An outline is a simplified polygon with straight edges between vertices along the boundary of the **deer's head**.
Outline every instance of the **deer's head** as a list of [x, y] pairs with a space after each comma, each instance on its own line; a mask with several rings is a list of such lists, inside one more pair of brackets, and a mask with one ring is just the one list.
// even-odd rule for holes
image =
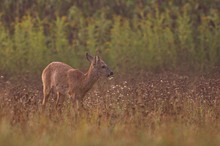
[[90, 66], [95, 73], [97, 73], [98, 76], [105, 76], [109, 77], [113, 75], [113, 73], [104, 61], [98, 56], [92, 57], [94, 56], [92, 56], [87, 53], [86, 52], [86, 56], [87, 60], [91, 63], [91, 66]]

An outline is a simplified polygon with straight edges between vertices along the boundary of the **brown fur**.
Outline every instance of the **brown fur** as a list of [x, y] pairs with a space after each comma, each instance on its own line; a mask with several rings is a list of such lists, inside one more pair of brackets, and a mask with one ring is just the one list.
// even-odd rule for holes
[[87, 53], [86, 55], [87, 59], [91, 62], [91, 64], [88, 70], [85, 74], [79, 70], [75, 69], [68, 65], [64, 63], [60, 62], [53, 62], [48, 65], [43, 71], [42, 76], [43, 88], [44, 98], [42, 103], [44, 107], [45, 105], [47, 100], [51, 93], [58, 95], [57, 96], [57, 100], [56, 104], [61, 103], [61, 105], [63, 101], [65, 96], [69, 96], [72, 100], [74, 105], [79, 101], [79, 106], [82, 106], [82, 102], [83, 98], [87, 92], [91, 89], [94, 83], [98, 80], [100, 76], [104, 75], [108, 76], [113, 75], [113, 73], [107, 66], [104, 62], [104, 61], [99, 58], [99, 56], [95, 56], [94, 58]]

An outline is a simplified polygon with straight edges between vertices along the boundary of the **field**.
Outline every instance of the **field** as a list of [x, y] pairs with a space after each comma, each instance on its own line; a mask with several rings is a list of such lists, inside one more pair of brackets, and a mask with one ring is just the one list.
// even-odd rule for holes
[[1, 89], [0, 116], [0, 145], [32, 146], [77, 145], [151, 145], [159, 146], [182, 145], [193, 145], [216, 146], [220, 144], [220, 120], [219, 116], [220, 110], [220, 88], [220, 74], [202, 75], [184, 75], [168, 72], [158, 73], [144, 72], [137, 78], [133, 76], [128, 77], [118, 74], [111, 80], [103, 78], [92, 89], [85, 98], [84, 103], [85, 110], [78, 115], [73, 109], [68, 98], [62, 108], [62, 112], [55, 110], [54, 98], [51, 98], [45, 111], [42, 111], [41, 103], [42, 99], [42, 86], [40, 76], [28, 74], [21, 76], [12, 77], [2, 74], [0, 82]]
[[[159, 146], [192, 146], [214, 146], [220, 145], [220, 16], [220, 0], [171, 0], [167, 1], [157, 0], [91, 0], [87, 1], [73, 0], [50, 0], [46, 1], [40, 0], [2, 0], [0, 6], [0, 145], [33, 146], [89, 145], [122, 146], [144, 145]], [[100, 56], [114, 72], [114, 79], [101, 78], [86, 96], [84, 100], [84, 106], [85, 110], [78, 112], [72, 107], [70, 99], [66, 98], [64, 105], [59, 109], [55, 109], [55, 97], [51, 97], [45, 109], [42, 108], [42, 90], [41, 73], [45, 66], [53, 61], [62, 61], [85, 72], [89, 65], [85, 58], [86, 52]]]

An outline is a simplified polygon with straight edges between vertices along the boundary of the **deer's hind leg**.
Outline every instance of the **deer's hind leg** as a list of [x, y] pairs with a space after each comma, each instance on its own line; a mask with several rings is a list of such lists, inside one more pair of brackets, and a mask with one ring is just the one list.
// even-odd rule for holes
[[43, 88], [43, 93], [44, 97], [42, 103], [42, 104], [44, 107], [47, 101], [49, 96], [50, 96], [52, 88], [51, 90], [51, 88], [47, 88], [45, 85]]
[[65, 96], [59, 92], [57, 92], [57, 96], [55, 97], [57, 97], [56, 102], [56, 108], [58, 108], [58, 107], [63, 105]]

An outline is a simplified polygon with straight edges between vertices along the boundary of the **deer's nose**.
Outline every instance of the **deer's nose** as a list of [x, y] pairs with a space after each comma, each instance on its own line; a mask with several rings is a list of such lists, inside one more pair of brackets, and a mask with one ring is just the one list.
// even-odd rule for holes
[[108, 77], [112, 76], [113, 74], [112, 70], [107, 76]]

